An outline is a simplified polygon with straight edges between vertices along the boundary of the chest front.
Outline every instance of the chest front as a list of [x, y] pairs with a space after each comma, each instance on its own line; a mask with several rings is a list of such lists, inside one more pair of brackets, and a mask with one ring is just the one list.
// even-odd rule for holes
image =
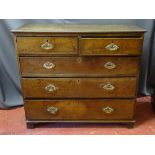
[[90, 25], [54, 25], [42, 26], [37, 30], [38, 26], [33, 25], [25, 26], [18, 30], [13, 31], [15, 36], [15, 41], [20, 71], [23, 96], [27, 127], [32, 128], [34, 124], [38, 123], [53, 122], [74, 122], [123, 123], [128, 124], [130, 128], [135, 121], [134, 119], [135, 107], [135, 101], [137, 94], [137, 87], [139, 74], [140, 58], [142, 51], [144, 30], [138, 27], [118, 26]]

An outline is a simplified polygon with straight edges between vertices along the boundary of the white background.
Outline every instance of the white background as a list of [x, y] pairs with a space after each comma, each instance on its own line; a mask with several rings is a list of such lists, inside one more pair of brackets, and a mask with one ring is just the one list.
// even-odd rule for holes
[[[116, 155], [136, 155], [134, 154], [143, 155], [148, 155], [155, 154], [155, 136], [152, 135], [148, 136], [130, 136], [132, 135], [124, 136], [101, 136], [103, 135], [89, 136], [84, 135], [82, 136], [68, 136], [70, 135], [62, 136], [63, 135], [56, 136], [52, 136], [46, 135], [48, 136], [0, 136], [0, 155], [65, 155], [109, 155], [113, 154]], [[128, 0], [130, 1], [124, 0], [54, 0], [56, 1], [50, 0], [0, 0], [0, 18], [5, 19], [149, 19], [155, 18], [155, 7], [154, 0]]]

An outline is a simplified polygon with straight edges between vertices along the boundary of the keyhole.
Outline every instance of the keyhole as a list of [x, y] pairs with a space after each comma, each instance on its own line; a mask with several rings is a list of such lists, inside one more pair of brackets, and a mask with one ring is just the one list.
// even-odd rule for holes
[[79, 79], [77, 79], [77, 84], [80, 84], [81, 82], [81, 80]]
[[111, 48], [114, 48], [114, 44], [112, 40]]
[[82, 59], [79, 57], [78, 59], [77, 57], [77, 62], [80, 63], [81, 63]]

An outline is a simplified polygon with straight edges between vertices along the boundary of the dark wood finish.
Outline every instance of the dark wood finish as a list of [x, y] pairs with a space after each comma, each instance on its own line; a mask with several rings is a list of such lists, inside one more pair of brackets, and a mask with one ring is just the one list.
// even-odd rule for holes
[[[39, 100], [34, 101], [32, 100], [26, 100], [25, 103], [25, 107], [27, 118], [30, 120], [116, 120], [125, 119], [129, 120], [133, 119], [134, 112], [134, 106], [135, 100], [131, 99], [126, 100], [128, 99], [121, 100], [117, 99], [118, 100], [114, 100], [110, 99], [112, 100], [54, 100], [50, 101], [46, 100], [41, 101]], [[50, 113], [47, 109], [50, 107], [55, 107], [59, 109], [56, 113]], [[112, 113], [107, 113], [103, 111], [104, 108], [109, 107], [113, 109]]]
[[26, 126], [28, 129], [32, 129], [35, 128], [35, 124], [34, 123], [26, 122]]
[[127, 125], [128, 129], [133, 129], [134, 127], [134, 123], [128, 123]]
[[[20, 64], [21, 72], [22, 76], [27, 77], [78, 77], [89, 77], [94, 76], [98, 77], [105, 76], [124, 76], [122, 75], [129, 76], [136, 76], [138, 72], [139, 68], [139, 57], [20, 57]], [[109, 62], [114, 63], [115, 67], [111, 69], [106, 68], [105, 64], [107, 63]], [[44, 65], [48, 62], [53, 63], [54, 67], [49, 69], [44, 67]]]
[[[136, 78], [132, 77], [128, 77], [130, 78], [23, 78], [22, 81], [23, 94], [25, 98], [128, 98], [135, 97], [136, 91]], [[103, 88], [105, 85], [109, 84], [109, 83], [115, 87], [113, 90], [107, 90]], [[49, 91], [45, 88], [49, 85], [54, 85], [57, 89], [53, 91]]]
[[124, 120], [106, 120], [108, 119], [104, 120], [105, 119], [99, 120], [54, 120], [50, 119], [52, 120], [29, 120], [25, 121], [27, 122], [27, 124], [31, 123], [35, 125], [29, 128], [29, 126], [26, 128], [31, 129], [32, 129], [37, 127], [37, 123], [39, 125], [45, 126], [43, 125], [49, 123], [55, 124], [53, 123], [64, 123], [62, 124], [66, 123], [64, 124], [70, 123], [68, 124], [75, 123], [79, 123], [79, 125], [83, 124], [84, 123], [91, 124], [95, 124], [97, 123], [101, 125], [105, 125], [106, 124], [111, 125], [115, 124], [116, 126], [116, 124], [121, 126], [123, 127], [127, 127], [129, 129], [133, 129], [135, 121], [136, 120], [126, 120], [128, 119]]
[[28, 32], [14, 32], [15, 36], [18, 37], [24, 37], [22, 36], [27, 37], [80, 37], [78, 38], [85, 37], [107, 37], [126, 38], [130, 37], [134, 38], [135, 36], [135, 38], [139, 37], [143, 37], [144, 33], [142, 32], [132, 32], [128, 33], [130, 32], [126, 33], [122, 32], [116, 33], [74, 33], [76, 32], [72, 33], [62, 33], [46, 32], [47, 33], [43, 32], [36, 32], [38, 33], [34, 32], [33, 33], [31, 32], [32, 33]]
[[[80, 51], [82, 55], [140, 55], [142, 50], [142, 48], [143, 38], [81, 38], [80, 41]], [[117, 45], [118, 45], [119, 49], [115, 51], [110, 51], [105, 48], [109, 43], [113, 43]]]
[[[31, 54], [35, 55], [40, 54], [50, 54], [48, 55], [57, 54], [77, 54], [78, 48], [78, 41], [76, 37], [17, 37], [17, 49], [20, 55], [21, 54]], [[45, 49], [41, 48], [41, 45], [45, 43], [46, 42], [47, 42], [53, 45], [53, 48], [51, 49]]]
[[[47, 24], [40, 25], [26, 25], [17, 30], [13, 30], [15, 40], [15, 44], [17, 52], [17, 59], [19, 63], [22, 87], [24, 96], [27, 128], [33, 128], [36, 123], [58, 122], [103, 123], [119, 123], [126, 124], [130, 128], [134, 126], [135, 100], [136, 96], [139, 72], [139, 62], [142, 49], [143, 38], [145, 30], [136, 26], [120, 25], [79, 25], [57, 24], [59, 25]], [[112, 51], [104, 48], [112, 42], [118, 50]], [[116, 66], [109, 69], [104, 66], [108, 61]], [[41, 46], [45, 43], [53, 46], [49, 50], [45, 49], [46, 46]], [[106, 107], [107, 114], [102, 110]], [[54, 109], [56, 113], [52, 115]], [[48, 68], [51, 64], [52, 62], [52, 67]], [[105, 90], [105, 84], [108, 84]], [[109, 83], [112, 85], [109, 88]], [[106, 90], [110, 88], [111, 90]]]

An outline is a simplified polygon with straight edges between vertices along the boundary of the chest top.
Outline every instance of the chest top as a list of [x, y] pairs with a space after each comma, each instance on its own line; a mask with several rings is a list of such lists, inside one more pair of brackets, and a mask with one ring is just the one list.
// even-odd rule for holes
[[145, 29], [139, 27], [134, 25], [108, 25], [76, 24], [27, 24], [29, 25], [24, 25], [18, 29], [11, 31], [16, 35], [17, 49], [18, 53], [24, 55], [28, 54], [29, 55], [87, 55], [139, 55], [141, 52], [143, 36]]
[[75, 33], [79, 32], [80, 33], [101, 33], [99, 32], [108, 33], [112, 33], [125, 32], [123, 33], [132, 32], [145, 32], [146, 30], [138, 26], [132, 25], [112, 25], [94, 24], [27, 24], [22, 26], [18, 29], [14, 30], [11, 31], [14, 32], [33, 32], [31, 33], [38, 32], [44, 32], [42, 33], [50, 32], [61, 33], [59, 32], [67, 33], [71, 32]]

